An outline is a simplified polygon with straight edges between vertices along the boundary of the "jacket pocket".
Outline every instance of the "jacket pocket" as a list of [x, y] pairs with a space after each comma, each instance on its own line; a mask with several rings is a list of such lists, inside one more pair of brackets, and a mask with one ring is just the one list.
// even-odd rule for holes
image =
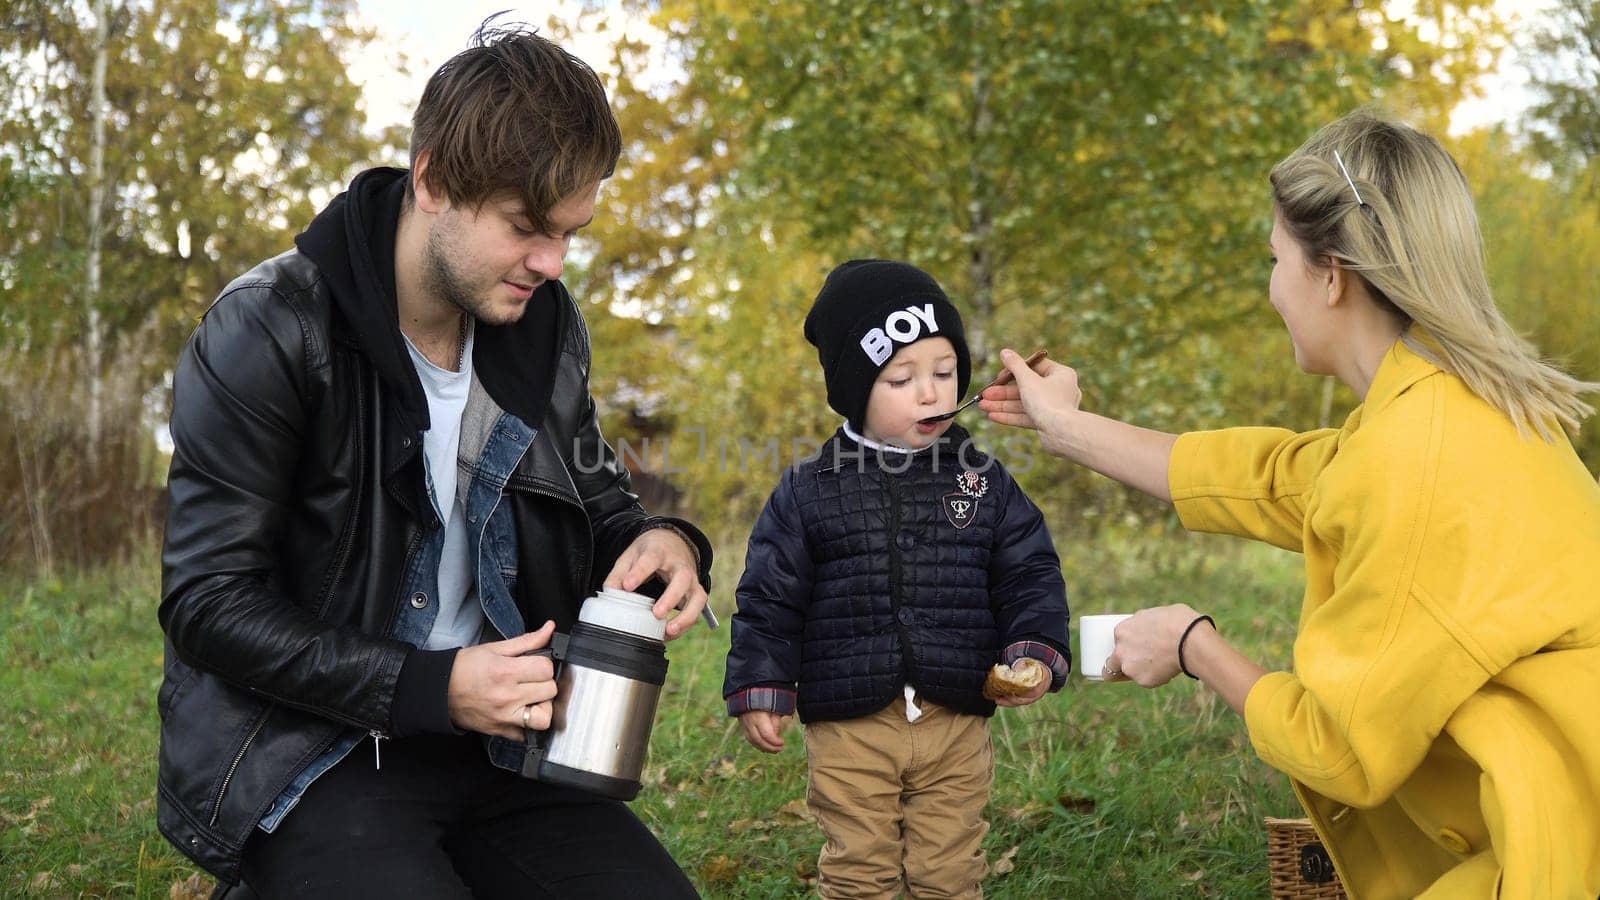
[[252, 721], [250, 728], [243, 742], [234, 754], [228, 767], [224, 773], [211, 807], [208, 827], [215, 827], [221, 814], [223, 802], [241, 765], [266, 723], [272, 708], [268, 706], [263, 708]]
[[166, 668], [161, 686], [158, 691], [157, 703], [159, 716], [164, 719], [168, 716], [178, 696], [195, 674], [195, 670], [175, 658]]
[[175, 686], [166, 699], [166, 713], [162, 720], [159, 756], [159, 778], [172, 801], [182, 807], [185, 817], [199, 827], [216, 830], [228, 817], [225, 810], [234, 810], [240, 784], [236, 774], [261, 736], [270, 708], [266, 702], [227, 685], [219, 676], [185, 667], [184, 677], [170, 681]]

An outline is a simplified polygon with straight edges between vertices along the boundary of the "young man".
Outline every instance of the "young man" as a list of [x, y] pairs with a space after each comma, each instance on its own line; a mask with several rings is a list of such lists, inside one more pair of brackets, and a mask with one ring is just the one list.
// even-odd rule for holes
[[684, 897], [696, 892], [659, 843], [623, 804], [520, 777], [526, 730], [548, 727], [555, 688], [550, 660], [530, 655], [575, 621], [579, 603], [602, 583], [631, 590], [655, 578], [664, 584], [655, 611], [679, 637], [705, 606], [712, 548], [689, 523], [646, 515], [598, 427], [589, 385], [590, 348], [581, 312], [558, 279], [571, 238], [592, 219], [599, 183], [612, 173], [622, 145], [599, 78], [583, 63], [525, 29], [487, 29], [431, 77], [415, 114], [410, 170], [367, 170], [297, 238], [295, 250], [266, 261], [224, 289], [184, 351], [176, 370], [161, 622], [167, 636], [157, 817], [167, 839], [227, 884], [243, 880], [261, 896], [391, 896]]

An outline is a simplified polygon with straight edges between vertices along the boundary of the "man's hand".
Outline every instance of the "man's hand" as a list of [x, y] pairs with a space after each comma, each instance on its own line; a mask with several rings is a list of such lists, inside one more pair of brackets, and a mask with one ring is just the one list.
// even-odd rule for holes
[[751, 745], [767, 753], [777, 753], [782, 751], [786, 746], [781, 734], [789, 718], [767, 710], [751, 710], [740, 715], [739, 719], [746, 738]]
[[547, 657], [526, 655], [547, 646], [555, 629], [554, 622], [547, 621], [540, 629], [511, 639], [464, 648], [456, 654], [448, 688], [448, 702], [451, 721], [460, 729], [501, 736], [518, 741], [525, 741], [524, 727], [540, 730], [548, 728], [551, 720], [553, 699], [557, 691], [552, 660]]
[[695, 552], [684, 538], [668, 528], [652, 528], [640, 534], [620, 556], [604, 582], [604, 586], [633, 591], [652, 577], [659, 576], [668, 585], [651, 610], [657, 619], [666, 619], [675, 608], [681, 608], [681, 612], [666, 625], [666, 639], [671, 640], [680, 636], [694, 624], [709, 599], [700, 584], [695, 566]]

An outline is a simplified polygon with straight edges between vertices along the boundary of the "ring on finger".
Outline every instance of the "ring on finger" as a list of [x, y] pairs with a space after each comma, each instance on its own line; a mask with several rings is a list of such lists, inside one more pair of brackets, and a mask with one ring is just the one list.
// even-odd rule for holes
[[522, 723], [524, 730], [531, 730], [531, 719], [532, 705], [528, 704], [523, 706], [522, 713]]

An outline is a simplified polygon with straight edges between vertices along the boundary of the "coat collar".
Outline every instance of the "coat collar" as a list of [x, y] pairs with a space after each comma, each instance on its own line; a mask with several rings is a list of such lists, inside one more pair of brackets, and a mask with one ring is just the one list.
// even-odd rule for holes
[[1432, 343], [1431, 337], [1415, 326], [1391, 346], [1381, 362], [1363, 403], [1354, 410], [1344, 426], [1346, 431], [1357, 430], [1365, 414], [1375, 414], [1389, 405], [1413, 386], [1424, 379], [1441, 372], [1439, 366], [1422, 355], [1412, 346], [1413, 342], [1427, 349]]
[[987, 456], [971, 447], [971, 434], [958, 424], [953, 424], [934, 444], [913, 451], [872, 441], [858, 434], [846, 422], [830, 437], [810, 460], [815, 472], [835, 471], [851, 461], [863, 466], [867, 459], [880, 460], [895, 471], [902, 471], [909, 466], [959, 464], [963, 459], [963, 453], [981, 465]]

